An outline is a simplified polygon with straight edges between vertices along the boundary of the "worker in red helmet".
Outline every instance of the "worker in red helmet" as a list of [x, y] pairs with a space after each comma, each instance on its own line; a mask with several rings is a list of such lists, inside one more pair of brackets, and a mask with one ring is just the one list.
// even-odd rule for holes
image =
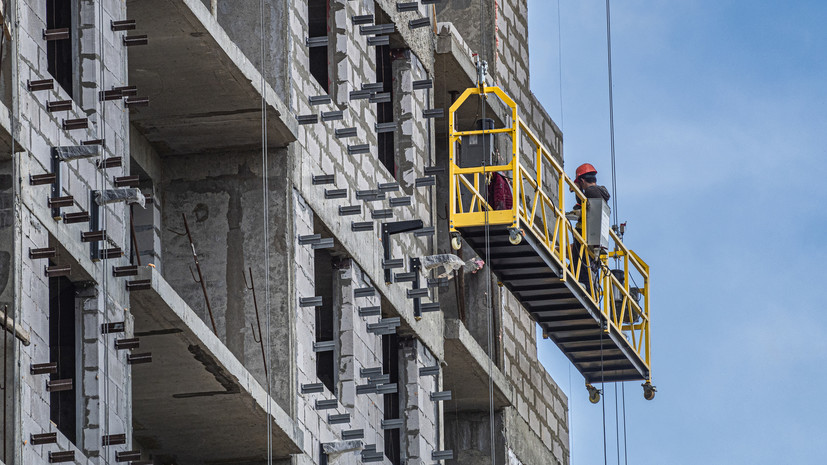
[[[597, 171], [595, 167], [588, 163], [584, 163], [577, 168], [574, 183], [583, 193], [587, 199], [594, 198], [601, 198], [608, 201], [610, 197], [609, 192], [606, 187], [597, 184]], [[579, 281], [585, 287], [587, 292], [591, 291], [590, 287], [594, 287], [591, 281], [592, 274], [586, 265], [584, 259], [580, 263]], [[581, 225], [581, 207], [579, 195], [576, 199], [576, 203], [572, 211], [566, 214], [569, 219], [576, 219], [577, 223], [575, 229], [580, 231]], [[571, 246], [573, 260], [578, 261], [581, 248], [579, 242], [573, 240]], [[575, 191], [571, 187], [570, 191]]]

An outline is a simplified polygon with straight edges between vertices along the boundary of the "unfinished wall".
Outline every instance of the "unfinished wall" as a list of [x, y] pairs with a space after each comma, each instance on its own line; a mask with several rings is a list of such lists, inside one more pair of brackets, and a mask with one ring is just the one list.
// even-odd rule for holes
[[227, 33], [230, 38], [243, 52], [256, 68], [260, 71], [264, 70], [265, 77], [281, 99], [286, 101], [289, 84], [288, 74], [289, 70], [290, 56], [284, 53], [288, 45], [287, 12], [287, 3], [282, 0], [264, 0], [264, 6], [266, 66], [262, 68], [261, 49], [261, 13], [259, 1], [247, 2], [232, 0], [219, 0], [217, 4], [217, 20]]
[[264, 263], [262, 256], [266, 240], [270, 242], [271, 336], [273, 351], [270, 355], [273, 398], [287, 411], [291, 411], [290, 367], [292, 354], [290, 344], [290, 301], [276, 296], [288, 295], [292, 240], [289, 220], [291, 207], [286, 195], [290, 192], [288, 171], [289, 159], [286, 150], [272, 150], [270, 154], [269, 211], [271, 221], [268, 238], [263, 237], [263, 209], [260, 152], [240, 152], [169, 157], [163, 159], [163, 178], [158, 189], [163, 192], [162, 211], [163, 275], [177, 292], [201, 317], [211, 328], [211, 323], [200, 284], [192, 278], [197, 275], [188, 238], [183, 234], [185, 230], [182, 214], [186, 216], [205, 281], [219, 338], [261, 383], [266, 386], [263, 362], [259, 345], [252, 337], [256, 319], [252, 294], [245, 285], [245, 276], [251, 269], [257, 284], [258, 302], [264, 319]]
[[[301, 195], [348, 253], [377, 285], [383, 296], [389, 300], [392, 309], [422, 334], [426, 344], [437, 354], [441, 349], [440, 337], [442, 326], [438, 321], [440, 315], [432, 314], [418, 322], [413, 318], [411, 301], [406, 297], [407, 286], [396, 285], [386, 286], [381, 267], [382, 245], [379, 241], [381, 222], [422, 219], [425, 226], [431, 226], [433, 211], [426, 188], [412, 189], [411, 206], [392, 206], [390, 199], [409, 197], [404, 189], [388, 192], [381, 198], [370, 200], [361, 197], [382, 184], [404, 179], [415, 183], [416, 173], [422, 173], [429, 162], [426, 147], [413, 146], [427, 140], [428, 123], [422, 121], [420, 109], [430, 108], [427, 91], [412, 91], [412, 80], [424, 78], [427, 66], [409, 57], [410, 71], [400, 63], [397, 68], [400, 82], [396, 84], [400, 98], [396, 140], [404, 142], [396, 157], [404, 167], [404, 174], [395, 176], [386, 169], [378, 159], [375, 123], [377, 119], [376, 106], [367, 99], [348, 100], [346, 108], [333, 104], [312, 106], [307, 99], [325, 93], [309, 72], [309, 56], [305, 41], [307, 34], [307, 5], [303, 2], [294, 2], [291, 8], [291, 53], [294, 58], [290, 104], [296, 116], [343, 110], [343, 119], [299, 126], [298, 140], [290, 149], [295, 151], [294, 182]], [[347, 31], [347, 81], [354, 90], [376, 81], [375, 48], [367, 46], [367, 36], [359, 35], [359, 29], [350, 23], [352, 16], [375, 14], [374, 2], [349, 2], [335, 17], [334, 29]], [[408, 233], [396, 235], [391, 239], [393, 258], [420, 256], [429, 253], [431, 238]], [[312, 176], [334, 173], [336, 180], [335, 185], [313, 185]], [[361, 215], [340, 216], [338, 207], [361, 205]], [[327, 189], [347, 189], [346, 198], [330, 200], [324, 196]], [[373, 231], [355, 232], [351, 229], [354, 222], [373, 222]], [[349, 138], [337, 138], [335, 130], [356, 127], [357, 136]], [[392, 209], [392, 218], [379, 221], [372, 219], [373, 211]], [[350, 155], [347, 148], [368, 143], [369, 153]], [[414, 36], [405, 25], [407, 20], [400, 23], [398, 41]], [[389, 17], [399, 16], [393, 7], [382, 13]], [[428, 32], [420, 30], [416, 34]]]
[[[49, 454], [61, 450], [74, 452], [74, 463], [87, 463], [87, 457], [101, 457], [112, 462], [116, 452], [126, 448], [131, 440], [130, 369], [126, 362], [126, 353], [114, 350], [114, 338], [130, 336], [131, 327], [125, 290], [111, 275], [111, 266], [126, 263], [126, 258], [91, 261], [89, 244], [80, 242], [80, 232], [89, 230], [89, 224], [67, 224], [48, 209], [47, 198], [55, 196], [73, 196], [72, 205], [61, 209], [61, 213], [88, 211], [97, 208], [90, 196], [90, 190], [113, 188], [113, 177], [128, 174], [128, 165], [99, 172], [95, 158], [59, 163], [60, 184], [53, 193], [48, 185], [35, 186], [29, 183], [29, 175], [52, 173], [52, 147], [80, 145], [83, 140], [105, 139], [98, 157], [125, 157], [128, 115], [120, 102], [99, 102], [99, 89], [126, 85], [125, 54], [120, 35], [110, 29], [111, 21], [125, 19], [123, 3], [82, 1], [73, 3], [70, 27], [71, 81], [66, 90], [55, 83], [53, 90], [29, 91], [26, 82], [51, 78], [43, 32], [47, 27], [46, 2], [20, 1], [17, 5], [16, 52], [8, 58], [15, 61], [18, 105], [19, 142], [26, 151], [19, 153], [22, 213], [20, 220], [22, 288], [18, 299], [21, 312], [18, 323], [31, 337], [31, 345], [20, 345], [20, 430], [14, 442], [22, 445], [7, 463], [49, 464]], [[62, 418], [55, 427], [54, 393], [47, 390], [47, 380], [56, 381], [58, 375], [31, 374], [31, 364], [58, 362], [59, 376], [72, 381], [72, 388], [63, 395], [76, 409], [74, 418]], [[107, 240], [100, 247], [128, 249], [124, 204], [113, 204], [101, 209], [101, 228], [106, 229]], [[74, 286], [76, 296], [68, 295], [59, 322], [53, 321], [55, 310], [50, 299], [50, 281], [45, 272], [47, 265], [69, 265], [72, 269], [63, 279]], [[55, 360], [52, 333], [72, 323], [75, 345], [60, 349], [73, 352]], [[21, 439], [45, 432], [57, 432], [57, 444], [33, 445]], [[103, 447], [100, 437], [111, 434], [127, 434], [127, 445]], [[102, 334], [101, 323], [125, 322], [126, 327], [121, 336]], [[31, 258], [29, 249], [54, 247], [57, 255], [48, 259]], [[68, 129], [63, 126], [67, 120], [88, 118], [88, 128]], [[48, 102], [70, 101], [70, 110], [49, 111]], [[76, 426], [73, 442], [64, 433], [67, 420]], [[72, 359], [76, 368], [67, 372], [64, 362]]]

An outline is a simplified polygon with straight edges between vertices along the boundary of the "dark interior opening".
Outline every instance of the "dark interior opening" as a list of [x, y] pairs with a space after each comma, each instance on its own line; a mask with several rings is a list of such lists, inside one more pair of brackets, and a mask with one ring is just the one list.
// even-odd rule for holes
[[[389, 374], [389, 383], [399, 383], [399, 339], [397, 334], [382, 335], [382, 360], [383, 374]], [[397, 429], [384, 430], [384, 454], [393, 465], [400, 465], [401, 461], [401, 448], [400, 437], [401, 431]], [[390, 394], [384, 396], [384, 419], [387, 420], [400, 418], [399, 391], [402, 387], [398, 386], [396, 393]]]
[[[46, 45], [47, 51], [48, 71], [59, 85], [67, 92], [69, 96], [73, 96], [73, 68], [72, 45], [74, 37], [68, 39], [47, 41]], [[47, 29], [69, 28], [71, 36], [73, 34], [72, 21], [72, 8], [70, 0], [46, 0], [47, 14]]]
[[[331, 256], [325, 249], [319, 249], [314, 252], [314, 266], [315, 296], [322, 296], [322, 305], [315, 308], [315, 320], [316, 342], [334, 341], [333, 265]], [[316, 352], [316, 372], [318, 378], [331, 392], [335, 392], [335, 380], [334, 351]]]
[[77, 408], [75, 391], [77, 387], [76, 370], [76, 360], [78, 355], [76, 349], [76, 308], [75, 303], [76, 289], [72, 282], [65, 277], [49, 278], [49, 334], [50, 362], [57, 362], [57, 373], [51, 375], [51, 380], [66, 379], [72, 379], [74, 389], [50, 393], [50, 420], [57, 425], [58, 430], [74, 443], [76, 439]]
[[[327, 37], [329, 29], [328, 19], [329, 17], [329, 0], [308, 0], [308, 33], [310, 38], [321, 37]], [[328, 46], [309, 47], [309, 65], [311, 74], [327, 94], [329, 91], [329, 73]]]
[[[392, 66], [393, 58], [390, 45], [376, 47], [376, 79], [383, 84], [383, 92], [391, 93], [391, 98], [389, 102], [381, 103], [377, 103], [377, 123], [388, 123], [394, 121], [393, 110], [393, 75]], [[384, 132], [377, 134], [378, 142], [378, 156], [381, 162], [390, 173], [395, 177], [396, 173], [394, 137], [394, 132]]]

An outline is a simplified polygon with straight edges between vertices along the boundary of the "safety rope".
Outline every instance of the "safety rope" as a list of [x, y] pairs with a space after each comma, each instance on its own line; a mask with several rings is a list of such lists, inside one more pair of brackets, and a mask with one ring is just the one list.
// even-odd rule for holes
[[486, 313], [488, 360], [489, 415], [490, 433], [490, 454], [491, 464], [495, 465], [495, 425], [493, 373], [493, 341], [492, 318], [493, 309], [492, 300], [492, 279], [490, 245], [490, 230], [488, 196], [488, 179], [486, 171], [489, 161], [485, 153], [486, 135], [486, 101], [483, 66], [485, 55], [486, 34], [485, 25], [485, 4], [484, 0], [480, 0], [480, 48], [478, 61], [480, 68], [478, 72], [478, 86], [482, 87], [480, 95], [483, 157], [483, 181], [484, 191], [483, 196], [486, 207], [484, 209], [484, 223], [486, 260], [488, 260], [486, 278]]
[[628, 455], [627, 438], [626, 433], [627, 435], [626, 422], [626, 413], [625, 390], [625, 383], [621, 383], [622, 395], [623, 409], [623, 429], [624, 451], [624, 463], [628, 465]]
[[606, 422], [605, 399], [604, 390], [605, 384], [604, 361], [604, 342], [603, 344], [604, 334], [603, 321], [601, 321], [600, 336], [600, 352], [601, 374], [601, 383], [600, 396], [602, 408], [603, 438], [603, 445], [604, 465], [607, 465], [607, 443]]
[[272, 465], [273, 459], [272, 424], [270, 420], [272, 410], [271, 383], [269, 377], [269, 362], [272, 351], [271, 342], [271, 314], [270, 291], [270, 258], [269, 213], [269, 158], [267, 140], [267, 103], [266, 99], [267, 91], [266, 73], [265, 18], [264, 0], [259, 0], [260, 20], [261, 90], [262, 176], [263, 219], [264, 257], [265, 293], [266, 335], [267, 356], [264, 361], [265, 367], [265, 373], [268, 373], [266, 381], [266, 390], [267, 394], [266, 405], [267, 464]]
[[611, 27], [610, 0], [606, 0], [606, 20], [607, 44], [608, 80], [609, 115], [610, 123], [611, 164], [612, 180], [612, 192], [613, 208], [614, 224], [618, 225], [617, 190], [616, 165], [615, 146], [614, 112], [613, 107], [613, 83], [612, 60]]
[[[107, 330], [103, 335], [104, 345], [104, 364], [103, 368], [105, 416], [103, 433], [104, 437], [111, 434], [110, 413], [110, 399], [108, 375], [110, 334]], [[101, 287], [103, 319], [104, 323], [108, 325], [109, 317], [107, 309], [108, 299], [108, 276], [106, 272], [106, 258], [100, 256], [101, 251], [101, 245], [97, 246], [101, 267]], [[99, 117], [97, 130], [98, 137], [101, 141], [102, 157], [106, 158], [106, 102], [98, 98]], [[98, 24], [100, 67], [100, 89], [105, 89], [105, 54], [103, 24]], [[94, 197], [89, 197], [90, 209], [97, 208], [99, 212], [99, 219], [98, 230], [107, 231], [107, 208], [103, 206], [96, 206]], [[99, 176], [98, 192], [106, 188], [107, 175], [105, 166], [101, 163], [98, 168]], [[99, 0], [97, 4], [98, 8], [98, 18], [104, 18], [103, 3]], [[110, 447], [103, 454], [104, 462], [109, 464]], [[102, 242], [103, 247], [106, 247], [106, 242]]]

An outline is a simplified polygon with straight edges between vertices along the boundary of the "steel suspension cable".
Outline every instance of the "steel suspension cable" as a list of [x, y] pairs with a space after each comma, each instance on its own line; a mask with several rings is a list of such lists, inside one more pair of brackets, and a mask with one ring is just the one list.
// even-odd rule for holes
[[613, 103], [613, 82], [612, 59], [611, 26], [610, 0], [606, 0], [606, 23], [607, 45], [608, 81], [609, 115], [610, 129], [611, 164], [613, 213], [614, 225], [618, 224], [617, 190], [616, 167], [615, 142], [614, 114]]
[[625, 390], [625, 383], [621, 383], [622, 394], [623, 410], [623, 429], [624, 451], [624, 463], [628, 465], [628, 457], [627, 442], [626, 415]]
[[485, 21], [485, 0], [480, 0], [480, 47], [478, 65], [478, 86], [482, 87], [480, 95], [481, 112], [483, 159], [483, 185], [485, 189], [483, 194], [485, 203], [484, 212], [485, 247], [487, 264], [486, 283], [486, 314], [488, 357], [489, 420], [490, 428], [490, 454], [491, 464], [495, 465], [495, 421], [493, 387], [493, 341], [492, 318], [493, 309], [492, 300], [492, 277], [490, 251], [490, 226], [489, 217], [487, 168], [489, 161], [485, 153], [486, 135], [485, 131], [486, 127], [486, 97], [485, 93], [483, 60], [486, 56], [485, 51], [486, 38]]
[[266, 405], [267, 464], [272, 465], [273, 461], [272, 421], [270, 421], [272, 406], [271, 385], [268, 366], [272, 350], [271, 343], [271, 315], [270, 292], [270, 251], [269, 228], [269, 163], [267, 127], [267, 89], [266, 74], [265, 15], [264, 0], [259, 0], [260, 28], [261, 80], [261, 133], [262, 155], [262, 180], [263, 214], [264, 263], [265, 291], [266, 337], [267, 357], [263, 360], [266, 376], [266, 390], [267, 394]]

